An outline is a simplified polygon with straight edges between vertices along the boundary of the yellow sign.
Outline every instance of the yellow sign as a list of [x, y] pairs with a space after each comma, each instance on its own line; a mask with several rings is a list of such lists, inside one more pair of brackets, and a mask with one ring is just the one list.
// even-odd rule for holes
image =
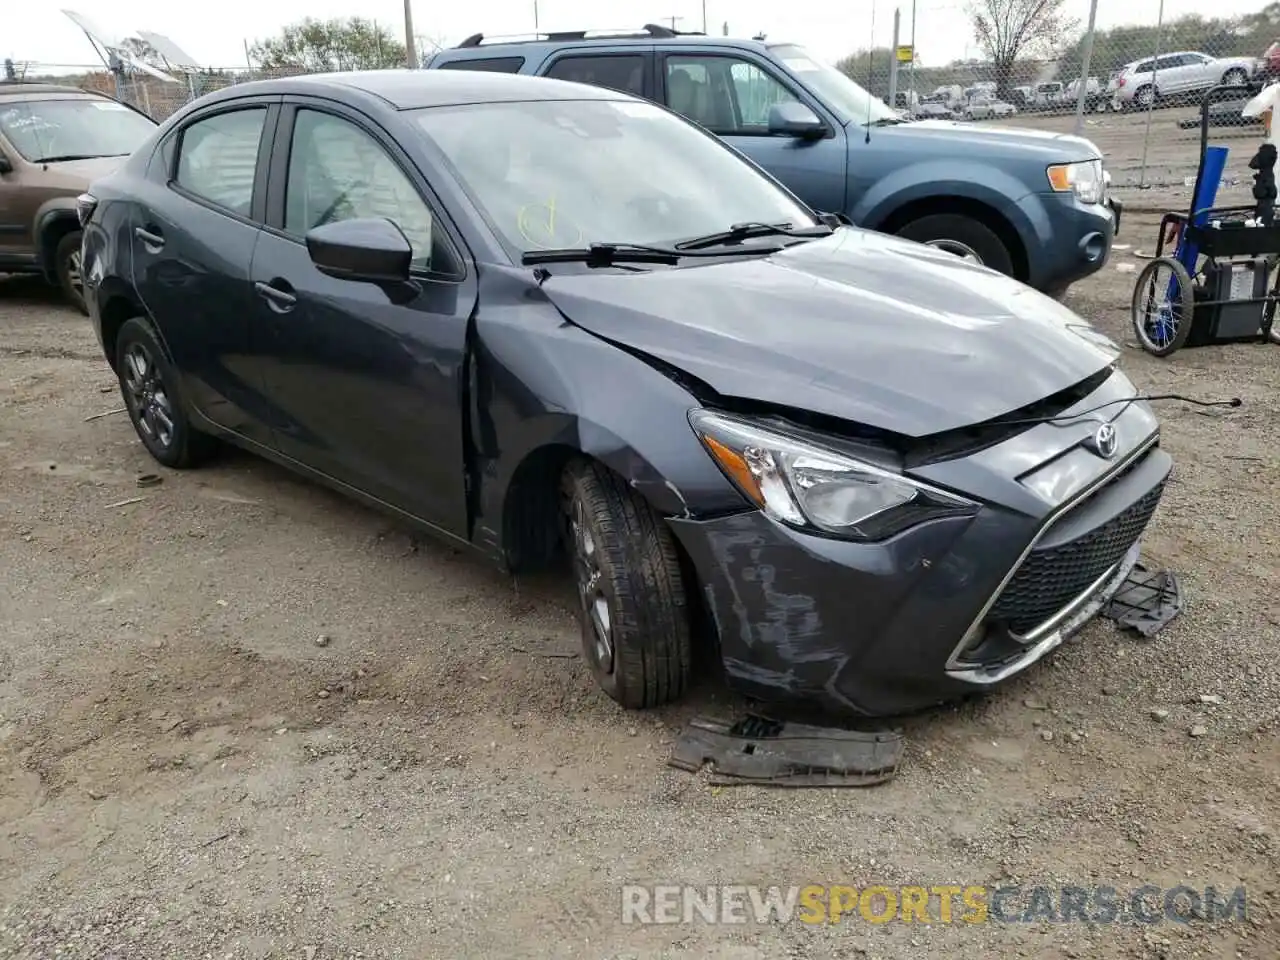
[[896, 48], [896, 58], [899, 63], [911, 63], [914, 59], [914, 53], [913, 46], [909, 45], [901, 45]]

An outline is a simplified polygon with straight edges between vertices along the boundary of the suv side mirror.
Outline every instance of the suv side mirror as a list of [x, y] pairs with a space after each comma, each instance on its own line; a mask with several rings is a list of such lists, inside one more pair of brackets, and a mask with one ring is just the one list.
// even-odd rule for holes
[[13, 165], [6, 155], [0, 152], [0, 175], [11, 173], [13, 170]]
[[380, 284], [391, 284], [409, 281], [413, 253], [411, 244], [397, 225], [384, 218], [354, 218], [316, 226], [305, 235], [305, 242], [312, 262], [321, 273], [337, 279]]
[[827, 129], [821, 119], [808, 107], [801, 103], [792, 101], [772, 105], [768, 115], [768, 132], [772, 135], [784, 135], [806, 140], [820, 139], [826, 135]]

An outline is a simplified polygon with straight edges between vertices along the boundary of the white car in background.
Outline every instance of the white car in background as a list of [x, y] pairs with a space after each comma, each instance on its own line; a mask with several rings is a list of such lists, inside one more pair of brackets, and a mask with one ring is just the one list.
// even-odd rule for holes
[[1252, 78], [1257, 68], [1257, 60], [1252, 57], [1215, 58], [1201, 52], [1182, 51], [1128, 63], [1112, 77], [1108, 87], [1117, 109], [1142, 109], [1161, 99], [1200, 92], [1219, 84], [1241, 85]]
[[993, 98], [980, 96], [970, 99], [964, 108], [963, 113], [964, 118], [968, 120], [982, 120], [1013, 115], [1017, 114], [1017, 109], [1012, 104]]

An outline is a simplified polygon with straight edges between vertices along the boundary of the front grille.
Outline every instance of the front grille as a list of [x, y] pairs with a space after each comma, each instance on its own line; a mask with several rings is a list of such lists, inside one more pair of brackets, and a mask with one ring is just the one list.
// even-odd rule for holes
[[986, 617], [988, 624], [1001, 624], [1016, 634], [1025, 634], [1040, 626], [1077, 598], [1121, 559], [1142, 535], [1161, 498], [1163, 487], [1162, 483], [1112, 519], [1073, 541], [1029, 553]]

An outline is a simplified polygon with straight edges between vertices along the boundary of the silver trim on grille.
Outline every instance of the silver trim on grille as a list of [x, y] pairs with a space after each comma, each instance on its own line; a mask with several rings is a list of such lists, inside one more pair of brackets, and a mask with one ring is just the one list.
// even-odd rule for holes
[[[998, 682], [1028, 666], [1064, 640], [1069, 631], [1042, 624], [1028, 635], [1034, 643], [1023, 656], [991, 672], [962, 660], [961, 656], [981, 628], [985, 618], [1035, 547], [1059, 521], [1094, 493], [1109, 483], [1139, 460], [1155, 446], [1159, 438], [1158, 428], [1107, 471], [1049, 514], [1039, 529], [1002, 579], [965, 632], [947, 660], [945, 670], [949, 676], [973, 683], [989, 684]], [[1069, 608], [1085, 602], [1095, 588], [1092, 587], [1045, 623], [1050, 624], [1070, 617]], [[1109, 585], [1111, 573], [1129, 561], [1127, 557], [1098, 581], [1105, 586]], [[1033, 641], [1045, 629], [1052, 630], [1049, 636], [1038, 642]], [[1057, 641], [1048, 644], [1057, 635]]]

